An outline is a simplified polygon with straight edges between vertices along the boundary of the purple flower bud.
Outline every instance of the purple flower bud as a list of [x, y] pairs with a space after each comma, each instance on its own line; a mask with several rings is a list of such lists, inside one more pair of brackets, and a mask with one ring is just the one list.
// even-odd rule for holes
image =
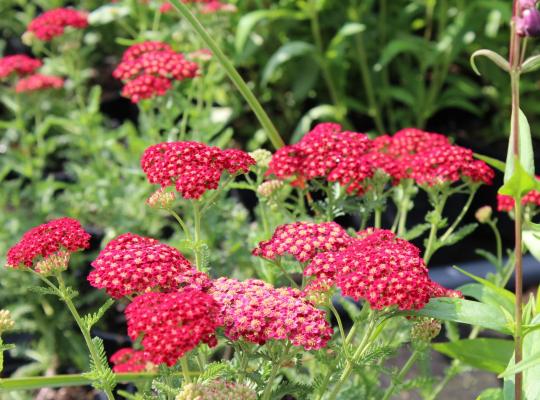
[[523, 36], [540, 36], [540, 11], [535, 8], [523, 10], [522, 17], [516, 19], [516, 26], [518, 35]]
[[538, 0], [521, 0], [519, 1], [521, 10], [525, 10], [533, 8], [535, 8]]

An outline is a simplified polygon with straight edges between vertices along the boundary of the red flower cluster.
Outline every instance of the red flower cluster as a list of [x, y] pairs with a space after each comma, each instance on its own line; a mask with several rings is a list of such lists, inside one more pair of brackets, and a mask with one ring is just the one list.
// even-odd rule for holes
[[225, 333], [232, 340], [243, 339], [253, 343], [262, 344], [269, 340], [290, 340], [293, 345], [302, 346], [307, 350], [323, 348], [330, 338], [333, 332], [325, 318], [325, 313], [315, 307], [303, 297], [300, 291], [289, 288], [274, 288], [270, 285], [260, 280], [249, 280], [242, 282], [233, 279], [219, 278], [214, 284], [210, 293], [222, 307], [222, 313], [224, 317]]
[[268, 259], [274, 259], [277, 257], [289, 254], [299, 261], [304, 262], [311, 260], [317, 253], [322, 252], [337, 251], [349, 246], [353, 240], [341, 226], [334, 222], [322, 223], [298, 222], [279, 226], [275, 231], [271, 239], [267, 241], [260, 242], [257, 247], [253, 250], [253, 255], [262, 257]]
[[71, 9], [63, 8], [57, 8], [43, 13], [31, 21], [27, 29], [28, 31], [33, 33], [37, 38], [43, 41], [49, 41], [55, 37], [60, 36], [63, 34], [66, 27], [73, 27], [78, 29], [82, 29], [88, 27], [88, 20], [87, 15], [88, 14]]
[[110, 357], [110, 361], [113, 365], [113, 371], [116, 373], [133, 373], [147, 371], [153, 369], [154, 365], [146, 360], [145, 356], [143, 351], [135, 350], [131, 348], [122, 348], [116, 352]]
[[223, 150], [200, 142], [182, 142], [162, 143], [152, 146], [145, 150], [141, 160], [141, 166], [151, 184], [159, 184], [163, 187], [175, 185], [176, 189], [184, 198], [193, 199], [198, 199], [208, 190], [214, 190], [218, 188], [222, 173], [226, 171], [230, 174], [247, 173], [251, 165], [255, 165], [255, 160], [245, 152], [233, 149]]
[[461, 147], [452, 145], [445, 136], [416, 129], [405, 129], [392, 136], [383, 136], [370, 141], [365, 135], [351, 132], [342, 132], [341, 125], [326, 123], [318, 125], [297, 144], [284, 147], [275, 153], [270, 164], [268, 173], [273, 174], [281, 179], [295, 178], [294, 184], [302, 186], [309, 180], [321, 178], [331, 182], [337, 182], [347, 189], [348, 193], [361, 194], [370, 187], [366, 180], [372, 178], [378, 169], [392, 178], [394, 184], [405, 178], [415, 179], [419, 184], [433, 185], [442, 182], [453, 182], [465, 177], [475, 182], [491, 183], [494, 173], [484, 162], [474, 160], [472, 151]]
[[341, 251], [324, 253], [317, 255], [303, 273], [308, 276], [315, 276], [315, 280], [309, 285], [307, 290], [318, 290], [335, 285], [341, 289], [343, 295], [352, 297], [356, 300], [365, 299], [373, 309], [380, 309], [395, 306], [402, 310], [420, 309], [433, 297], [458, 296], [458, 292], [445, 289], [430, 280], [426, 266], [420, 255], [420, 250], [410, 243], [395, 236], [392, 232], [384, 230], [376, 230], [360, 234], [360, 239], [355, 240], [352, 245]]
[[126, 233], [109, 242], [92, 264], [94, 269], [87, 278], [91, 285], [97, 288], [105, 288], [108, 294], [116, 299], [128, 295], [143, 293], [151, 290], [174, 291], [183, 286], [205, 287], [209, 284], [207, 276], [197, 271], [177, 249], [161, 243], [155, 239], [140, 236], [130, 233]]
[[142, 344], [144, 351], [144, 358], [157, 365], [164, 363], [170, 366], [174, 365], [179, 358], [202, 342], [212, 346], [216, 344], [215, 330], [221, 325], [220, 307], [210, 295], [196, 289], [186, 288], [180, 292], [166, 293], [158, 293], [150, 292], [137, 297], [127, 307], [125, 311], [129, 335], [133, 341], [143, 335]]
[[59, 218], [33, 228], [24, 234], [18, 243], [9, 249], [7, 256], [7, 267], [17, 268], [23, 266], [28, 267], [32, 267], [35, 262], [42, 260], [61, 252], [75, 252], [89, 247], [90, 235], [85, 231], [77, 220], [69, 218]]
[[49, 89], [58, 89], [62, 88], [64, 84], [64, 80], [62, 78], [55, 76], [51, 76], [39, 74], [34, 74], [22, 79], [18, 81], [15, 87], [15, 91], [18, 93], [37, 91]]
[[[515, 200], [511, 196], [503, 195], [497, 195], [498, 205], [498, 211], [510, 212], [514, 210], [515, 204]], [[523, 206], [527, 206], [527, 205], [540, 207], [540, 192], [533, 190], [526, 195], [522, 198], [521, 202]], [[540, 179], [538, 176], [537, 179]]]
[[181, 81], [189, 78], [193, 78], [197, 75], [198, 67], [196, 63], [186, 60], [183, 54], [175, 52], [168, 44], [160, 42], [154, 42], [150, 41], [134, 45], [127, 49], [123, 56], [122, 61], [113, 72], [113, 76], [118, 79], [122, 80], [125, 84], [122, 95], [129, 98], [135, 103], [143, 99], [164, 95], [170, 88], [173, 81]]
[[41, 60], [35, 59], [26, 55], [19, 54], [7, 56], [0, 58], [0, 79], [4, 79], [12, 74], [23, 75], [33, 74], [36, 70], [42, 66]]

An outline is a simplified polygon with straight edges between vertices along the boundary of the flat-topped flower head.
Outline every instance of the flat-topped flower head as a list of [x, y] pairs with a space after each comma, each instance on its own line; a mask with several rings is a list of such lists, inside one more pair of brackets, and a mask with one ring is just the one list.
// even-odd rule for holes
[[90, 284], [97, 288], [104, 288], [111, 297], [118, 298], [128, 295], [140, 294], [149, 291], [175, 291], [184, 286], [204, 287], [209, 284], [206, 275], [197, 271], [177, 249], [161, 243], [155, 239], [141, 236], [130, 233], [126, 233], [109, 242], [92, 263], [93, 269], [87, 278]]
[[260, 280], [247, 280], [242, 282], [227, 278], [218, 278], [209, 292], [221, 306], [221, 311], [224, 319], [225, 333], [231, 340], [241, 339], [258, 344], [263, 344], [270, 340], [288, 340], [295, 346], [300, 346], [308, 350], [325, 347], [332, 334], [332, 330], [325, 318], [325, 313], [304, 298], [301, 292], [295, 289], [287, 288], [281, 288], [277, 289]]
[[0, 79], [3, 79], [13, 74], [14, 75], [22, 76], [31, 74], [35, 72], [36, 70], [42, 66], [42, 62], [38, 60], [23, 54], [18, 54], [16, 55], [11, 55], [0, 58]]
[[444, 183], [451, 182], [450, 183], [465, 179], [469, 180], [475, 183], [491, 184], [494, 178], [494, 171], [483, 161], [474, 159], [473, 153], [471, 150], [455, 145], [449, 145], [432, 148], [414, 156], [411, 161], [412, 169], [411, 177], [420, 185], [432, 186]]
[[141, 343], [144, 349], [144, 358], [154, 364], [158, 365], [163, 363], [172, 366], [186, 353], [202, 343], [212, 346], [218, 344], [214, 333], [221, 324], [220, 307], [210, 295], [196, 289], [186, 288], [179, 292], [164, 293], [150, 292], [136, 297], [127, 307], [125, 312], [127, 321], [128, 333], [132, 340], [142, 337]]
[[[69, 254], [89, 247], [90, 236], [82, 227], [79, 221], [66, 217], [59, 218], [33, 228], [24, 234], [18, 243], [9, 249], [7, 256], [7, 267], [15, 268], [26, 267], [34, 267], [37, 272], [48, 273], [53, 272], [51, 268], [58, 271], [65, 270], [69, 259]], [[52, 260], [57, 261], [59, 265], [49, 265]], [[40, 270], [47, 263], [47, 270]]]
[[285, 255], [290, 255], [300, 262], [305, 262], [311, 260], [316, 254], [321, 252], [336, 251], [349, 246], [353, 240], [341, 226], [334, 222], [321, 223], [299, 222], [289, 224], [281, 225], [275, 231], [271, 239], [267, 241], [260, 242], [257, 247], [253, 250], [253, 255], [272, 260]]
[[359, 235], [360, 239], [355, 240], [353, 244], [344, 250], [317, 255], [303, 273], [308, 276], [314, 276], [315, 280], [308, 286], [308, 291], [335, 285], [339, 288], [344, 296], [349, 296], [357, 301], [362, 299], [370, 303], [371, 308], [380, 310], [389, 307], [396, 307], [402, 310], [420, 309], [433, 297], [444, 297], [460, 295], [459, 293], [445, 289], [430, 280], [426, 266], [420, 255], [420, 250], [410, 243], [395, 236], [392, 232], [384, 230], [377, 230]]
[[196, 77], [198, 72], [198, 65], [186, 59], [182, 53], [175, 52], [170, 45], [162, 42], [148, 41], [130, 46], [124, 53], [121, 62], [113, 72], [114, 77], [123, 81], [125, 85], [122, 92], [123, 96], [129, 98], [135, 103], [141, 100], [163, 95], [171, 88], [174, 81], [180, 81]]
[[64, 81], [61, 77], [38, 74], [34, 74], [24, 78], [20, 79], [17, 83], [14, 90], [18, 93], [32, 92], [37, 91], [41, 91], [49, 89], [61, 89], [64, 85]]
[[153, 372], [157, 369], [155, 364], [148, 361], [145, 357], [144, 351], [136, 350], [129, 348], [122, 348], [117, 351], [110, 357], [110, 361], [113, 365], [113, 371], [116, 373], [126, 373], [149, 372]]
[[198, 199], [208, 190], [217, 190], [223, 171], [233, 175], [248, 172], [250, 167], [255, 164], [255, 160], [245, 152], [236, 149], [222, 150], [216, 147], [209, 146], [203, 143], [186, 141], [188, 142], [170, 142], [157, 144], [146, 149], [141, 159], [141, 166], [150, 183], [162, 185], [160, 187], [174, 186], [183, 197], [189, 199]]
[[43, 41], [50, 41], [55, 37], [63, 35], [66, 27], [70, 27], [78, 29], [82, 29], [88, 27], [88, 20], [87, 13], [81, 12], [73, 9], [65, 8], [52, 9], [41, 14], [32, 20], [28, 26], [27, 31], [32, 33], [39, 39]]
[[238, 383], [219, 380], [212, 381], [201, 383], [190, 383], [182, 386], [182, 391], [177, 395], [175, 400], [257, 400], [257, 395], [255, 390]]

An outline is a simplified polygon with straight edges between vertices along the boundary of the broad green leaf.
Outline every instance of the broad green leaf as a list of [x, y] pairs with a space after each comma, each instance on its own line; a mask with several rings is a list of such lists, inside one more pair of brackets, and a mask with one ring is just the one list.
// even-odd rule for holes
[[349, 22], [342, 26], [338, 32], [332, 39], [328, 47], [326, 54], [327, 58], [332, 59], [338, 57], [339, 53], [338, 48], [345, 42], [347, 38], [351, 37], [365, 31], [367, 26], [359, 23]]
[[243, 50], [250, 35], [257, 24], [265, 20], [272, 21], [280, 19], [290, 19], [299, 20], [306, 19], [307, 15], [304, 13], [296, 11], [281, 9], [273, 9], [271, 10], [258, 10], [244, 15], [239, 21], [235, 39], [235, 48], [237, 53], [241, 53]]
[[428, 43], [420, 38], [412, 36], [406, 36], [408, 37], [399, 38], [392, 41], [382, 50], [381, 56], [377, 64], [381, 68], [388, 64], [401, 54], [406, 53], [415, 55], [418, 60], [425, 62], [429, 55], [433, 53], [433, 47]]
[[408, 315], [430, 317], [446, 321], [450, 321], [468, 324], [494, 330], [506, 334], [511, 334], [512, 330], [508, 324], [504, 313], [494, 306], [474, 301], [467, 300], [459, 298], [433, 298], [423, 309], [407, 312]]
[[494, 158], [476, 153], [474, 153], [474, 157], [478, 159], [483, 161], [492, 167], [504, 173], [506, 168], [506, 164], [503, 162]]
[[523, 233], [523, 241], [526, 247], [536, 260], [540, 261], [540, 232], [532, 230], [524, 230]]
[[540, 67], [540, 55], [537, 55], [530, 57], [523, 62], [521, 69], [522, 73], [527, 73], [535, 71], [539, 69]]
[[504, 195], [510, 196], [519, 201], [525, 195], [535, 188], [537, 184], [536, 180], [525, 170], [523, 168], [520, 161], [516, 158], [514, 161], [515, 166], [514, 171], [512, 175], [508, 181], [499, 189], [498, 193]]
[[474, 71], [477, 75], [481, 75], [477, 67], [476, 62], [476, 58], [481, 56], [485, 57], [489, 59], [505, 72], [510, 72], [510, 66], [507, 60], [497, 53], [493, 51], [486, 49], [476, 50], [471, 56], [470, 61], [472, 67]]
[[509, 340], [485, 338], [476, 338], [443, 343], [436, 343], [432, 345], [435, 350], [450, 357], [461, 361], [473, 367], [483, 370], [495, 373], [500, 373], [505, 370], [508, 363], [513, 354], [514, 346], [513, 341]]
[[[524, 113], [519, 109], [519, 161], [524, 170], [533, 177], [535, 173], [534, 156], [530, 126]], [[515, 167], [514, 166], [515, 161], [514, 148], [514, 124], [515, 115], [513, 113], [511, 120], [511, 131], [506, 162], [506, 166], [504, 180], [505, 183], [509, 181], [514, 174]]]
[[476, 399], [477, 400], [504, 400], [503, 392], [501, 388], [488, 388], [483, 391]]
[[[481, 285], [481, 290], [472, 285], [468, 287], [471, 292], [471, 296], [484, 303], [493, 305], [497, 307], [504, 307], [510, 314], [514, 315], [515, 301], [515, 295], [511, 292], [503, 288], [502, 288], [487, 280], [477, 276], [455, 266], [453, 267], [463, 274], [475, 280]], [[475, 294], [480, 296], [480, 298], [476, 298]], [[462, 292], [466, 295], [470, 295], [464, 292]]]
[[312, 44], [300, 41], [294, 41], [285, 44], [274, 53], [264, 68], [262, 75], [262, 86], [266, 85], [270, 80], [278, 68], [287, 62], [296, 57], [310, 55], [314, 54], [315, 48]]

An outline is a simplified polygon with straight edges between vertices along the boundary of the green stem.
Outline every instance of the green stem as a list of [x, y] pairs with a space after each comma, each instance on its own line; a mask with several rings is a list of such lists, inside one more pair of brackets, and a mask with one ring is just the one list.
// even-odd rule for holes
[[434, 196], [434, 200], [435, 206], [434, 210], [435, 214], [432, 218], [434, 219], [431, 223], [431, 227], [427, 245], [425, 250], [424, 259], [427, 265], [435, 250], [435, 246], [437, 242], [437, 233], [439, 228], [439, 224], [442, 218], [442, 214], [447, 200], [447, 194], [443, 194], [442, 196]]
[[496, 242], [496, 253], [497, 257], [498, 265], [496, 266], [498, 271], [500, 272], [503, 266], [503, 262], [502, 255], [503, 255], [502, 240], [499, 230], [496, 224], [496, 222], [490, 220], [489, 222], [488, 220], [488, 225], [492, 230], [494, 234]]
[[274, 263], [282, 272], [283, 274], [289, 281], [296, 289], [300, 289], [300, 287], [298, 285], [290, 275], [285, 269], [279, 260], [275, 260]]
[[184, 382], [187, 383], [191, 382], [190, 373], [187, 357], [187, 355], [184, 355], [184, 357], [182, 357], [180, 361], [182, 371], [183, 379], [184, 377]]
[[274, 381], [284, 360], [285, 360], [288, 355], [289, 348], [290, 344], [287, 344], [284, 353], [279, 358], [273, 365], [267, 384], [263, 393], [260, 400], [270, 400], [272, 391]]
[[345, 331], [344, 330], [342, 321], [338, 311], [333, 304], [332, 299], [330, 299], [329, 304], [329, 308], [333, 314], [336, 319], [340, 333], [343, 343], [345, 352], [347, 352], [345, 345], [346, 339]]
[[200, 269], [202, 266], [202, 255], [200, 251], [201, 229], [201, 215], [200, 211], [199, 206], [196, 200], [193, 200], [192, 203], [193, 207], [194, 225], [194, 242], [195, 250], [194, 248], [195, 257], [195, 261], [196, 269], [200, 271]]
[[[55, 274], [59, 284], [58, 290], [61, 298], [68, 308], [76, 322], [83, 336], [93, 361], [95, 367], [101, 376], [104, 376], [106, 372], [103, 367], [100, 360], [99, 353], [92, 339], [88, 328], [76, 308], [69, 294], [66, 286], [60, 273]], [[112, 393], [112, 389], [107, 382], [103, 381], [99, 383], [103, 386], [103, 390], [107, 396], [108, 399], [113, 400], [115, 399]]]
[[272, 122], [251, 90], [235, 68], [229, 59], [220, 48], [216, 41], [211, 37], [197, 18], [181, 0], [170, 0], [170, 2], [176, 9], [188, 22], [200, 37], [205, 44], [209, 48], [225, 70], [227, 74], [249, 105], [261, 124], [273, 146], [277, 149], [284, 146], [283, 140]]
[[409, 358], [396, 377], [392, 381], [391, 385], [386, 391], [381, 400], [389, 400], [392, 395], [398, 386], [403, 380], [418, 358], [421, 353], [415, 349]]
[[[43, 377], [32, 377], [18, 378], [0, 379], [0, 392], [7, 392], [21, 390], [33, 390], [43, 388], [54, 388], [78, 386], [85, 386], [89, 385], [93, 382], [83, 374], [67, 374], [65, 375], [59, 375]], [[115, 376], [118, 383], [133, 383], [149, 381], [157, 377], [158, 375], [154, 373], [117, 373]]]
[[187, 226], [180, 216], [173, 210], [168, 208], [166, 210], [176, 219], [185, 235], [187, 239], [191, 241], [191, 235]]
[[462, 220], [468, 211], [471, 205], [477, 191], [478, 187], [474, 187], [468, 197], [466, 204], [465, 204], [460, 213], [454, 222], [443, 235], [440, 239], [441, 242], [445, 242], [454, 231]]

